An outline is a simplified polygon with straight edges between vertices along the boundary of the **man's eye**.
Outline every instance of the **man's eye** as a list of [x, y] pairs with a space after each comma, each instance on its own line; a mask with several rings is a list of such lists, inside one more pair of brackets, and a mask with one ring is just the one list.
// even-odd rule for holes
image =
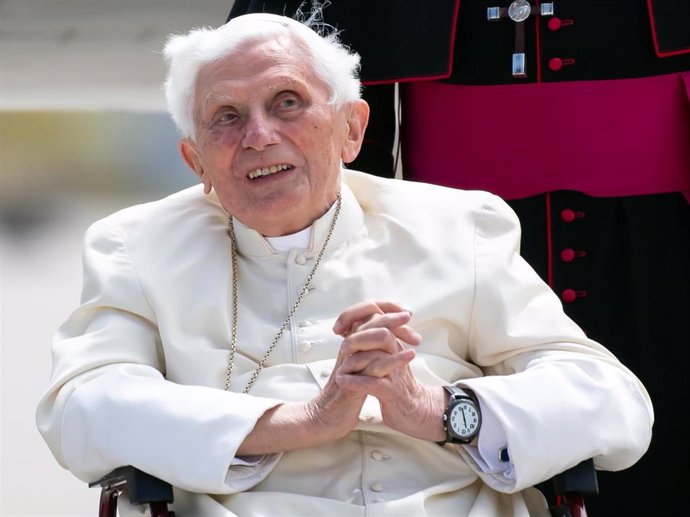
[[223, 113], [218, 117], [218, 121], [222, 123], [229, 123], [235, 121], [237, 117], [235, 114], [231, 113]]
[[280, 98], [278, 105], [280, 109], [287, 110], [292, 109], [296, 107], [298, 107], [299, 103], [297, 99], [293, 97], [285, 97], [281, 99]]

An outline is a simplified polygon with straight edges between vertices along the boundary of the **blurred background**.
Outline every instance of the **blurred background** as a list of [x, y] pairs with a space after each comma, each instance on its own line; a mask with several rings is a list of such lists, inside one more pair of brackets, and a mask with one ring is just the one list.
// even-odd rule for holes
[[78, 303], [81, 280], [81, 237], [91, 222], [118, 209], [139, 202], [156, 199], [197, 182], [195, 176], [185, 168], [177, 152], [178, 133], [165, 112], [163, 94], [164, 64], [160, 53], [169, 34], [207, 25], [216, 26], [224, 22], [233, 0], [0, 0], [0, 471], [0, 517], [29, 516], [96, 516], [99, 490], [89, 488], [58, 465], [36, 430], [33, 412], [48, 383], [51, 368], [50, 345], [52, 334]]

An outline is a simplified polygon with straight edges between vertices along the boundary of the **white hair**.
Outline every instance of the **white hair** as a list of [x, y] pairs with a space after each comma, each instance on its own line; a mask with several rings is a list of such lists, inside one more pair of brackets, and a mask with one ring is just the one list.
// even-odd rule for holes
[[195, 29], [184, 35], [173, 35], [168, 39], [164, 52], [168, 68], [165, 90], [168, 111], [185, 138], [195, 136], [194, 111], [195, 91], [198, 73], [202, 66], [229, 56], [248, 43], [264, 41], [286, 35], [303, 44], [313, 72], [331, 89], [330, 104], [339, 106], [361, 97], [361, 84], [358, 76], [360, 57], [340, 43], [335, 32], [325, 36], [318, 34], [309, 24], [322, 26], [314, 15], [303, 23], [288, 17], [270, 14], [260, 13], [238, 16], [217, 29], [205, 28]]

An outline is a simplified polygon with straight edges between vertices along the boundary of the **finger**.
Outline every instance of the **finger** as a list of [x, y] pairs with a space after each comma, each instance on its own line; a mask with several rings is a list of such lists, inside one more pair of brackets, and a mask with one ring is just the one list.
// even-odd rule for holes
[[383, 327], [378, 327], [359, 331], [347, 337], [341, 344], [341, 350], [344, 354], [348, 355], [371, 350], [379, 350], [391, 354], [399, 352], [402, 348], [395, 335], [390, 329]]
[[361, 351], [379, 349], [390, 353], [394, 353], [405, 347], [401, 342], [403, 342], [416, 347], [422, 343], [422, 337], [408, 325], [390, 328], [386, 327], [377, 327], [359, 330], [345, 338], [341, 345], [341, 350], [346, 354], [352, 354]]
[[411, 320], [411, 314], [406, 311], [400, 312], [388, 313], [380, 315], [374, 315], [367, 321], [357, 327], [356, 332], [372, 328], [384, 327], [390, 330], [398, 339], [415, 346], [420, 344], [422, 340], [421, 336], [409, 326], [405, 324]]
[[422, 336], [413, 329], [407, 325], [402, 325], [402, 326], [391, 329], [395, 336], [400, 340], [408, 344], [414, 346], [419, 346], [422, 342]]
[[385, 354], [373, 352], [362, 352], [350, 357], [336, 372], [336, 378], [340, 374], [369, 376], [374, 377], [384, 377], [389, 375], [395, 371], [407, 367], [416, 355], [414, 349], [407, 349], [395, 354]]
[[354, 322], [350, 331], [343, 333], [343, 337], [348, 337], [355, 333], [372, 328], [383, 327], [387, 328], [393, 332], [397, 338], [411, 345], [415, 346], [420, 344], [422, 340], [421, 336], [415, 331], [407, 325], [411, 318], [411, 314], [407, 311], [399, 312], [371, 315], [367, 321], [358, 322]]
[[365, 321], [358, 325], [355, 331], [360, 331], [375, 328], [384, 327], [390, 329], [403, 325], [409, 322], [411, 318], [410, 312], [402, 311], [391, 312], [393, 313], [374, 314]]
[[397, 303], [385, 300], [377, 300], [374, 302], [384, 313], [393, 312], [407, 312], [411, 314], [414, 312], [408, 308], [406, 308]]
[[334, 325], [333, 330], [336, 334], [345, 336], [351, 332], [358, 324], [369, 319], [373, 314], [383, 314], [389, 312], [408, 312], [401, 306], [392, 302], [384, 301], [376, 301], [366, 300], [348, 308], [339, 316]]
[[406, 349], [398, 353], [377, 359], [371, 362], [361, 371], [359, 375], [381, 378], [389, 375], [396, 370], [406, 367], [413, 360], [416, 355], [415, 351], [412, 349]]
[[347, 356], [347, 357], [336, 371], [351, 374], [362, 373], [369, 365], [378, 360], [382, 360], [393, 355], [379, 350], [371, 350], [369, 351], [358, 352]]
[[334, 324], [333, 330], [337, 335], [345, 336], [349, 334], [352, 330], [375, 314], [383, 314], [383, 311], [374, 301], [366, 300], [349, 307], [342, 312]]
[[336, 374], [336, 382], [341, 389], [349, 391], [369, 394], [375, 396], [385, 398], [389, 396], [391, 391], [397, 386], [397, 382], [390, 375], [393, 371], [406, 367], [415, 355], [414, 350], [409, 349], [395, 355], [398, 357], [391, 356], [385, 363], [378, 365], [379, 361], [372, 362], [372, 372], [376, 375], [371, 375], [363, 372], [359, 373], [346, 373], [341, 371]]
[[336, 378], [336, 383], [343, 391], [365, 394], [371, 394], [380, 391], [379, 383], [390, 383], [390, 380], [386, 378], [379, 378], [368, 376], [353, 374], [339, 373]]

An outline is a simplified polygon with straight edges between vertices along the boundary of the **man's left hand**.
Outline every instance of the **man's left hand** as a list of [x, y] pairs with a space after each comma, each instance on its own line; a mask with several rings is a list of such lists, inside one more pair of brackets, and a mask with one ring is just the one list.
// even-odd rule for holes
[[445, 438], [442, 422], [442, 417], [446, 404], [446, 396], [442, 387], [429, 387], [418, 382], [408, 365], [416, 355], [415, 349], [405, 347], [401, 341], [413, 346], [421, 344], [421, 336], [407, 325], [411, 318], [411, 312], [392, 302], [378, 301], [357, 304], [345, 310], [337, 320], [333, 331], [345, 337], [340, 349], [348, 356], [335, 381], [344, 389], [370, 394], [379, 400], [384, 423], [394, 429], [413, 437], [440, 442]]

